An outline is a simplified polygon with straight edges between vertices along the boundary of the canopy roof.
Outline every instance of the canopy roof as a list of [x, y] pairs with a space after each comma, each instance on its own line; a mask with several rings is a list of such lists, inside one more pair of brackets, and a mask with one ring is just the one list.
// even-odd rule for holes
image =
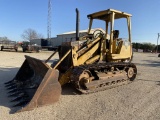
[[108, 21], [110, 20], [110, 14], [114, 12], [115, 14], [115, 19], [124, 18], [132, 16], [133, 15], [124, 12], [112, 9], [108, 9], [108, 10], [101, 11], [91, 14], [87, 15], [88, 18], [93, 19], [98, 19]]

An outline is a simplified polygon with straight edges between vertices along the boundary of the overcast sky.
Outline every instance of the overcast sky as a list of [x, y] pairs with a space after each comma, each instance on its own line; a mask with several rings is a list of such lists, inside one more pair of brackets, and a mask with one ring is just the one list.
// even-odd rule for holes
[[[75, 30], [75, 18], [76, 16], [75, 9], [78, 8], [80, 12], [80, 29], [83, 30], [88, 28], [88, 20], [87, 15], [94, 12], [104, 10], [111, 8], [132, 14], [132, 42], [150, 42], [156, 44], [158, 33], [160, 33], [160, 10], [159, 8], [160, 4], [160, 0], [103, 0], [52, 0], [52, 32], [51, 36], [54, 37], [58, 34]], [[44, 35], [44, 37], [47, 37], [47, 24], [48, 0], [0, 0], [0, 37], [7, 36], [10, 40], [22, 41], [21, 35], [25, 29], [31, 28]], [[118, 27], [121, 28], [120, 34], [124, 33], [123, 29], [125, 25], [123, 24], [119, 24]], [[102, 27], [98, 22], [94, 27]]]

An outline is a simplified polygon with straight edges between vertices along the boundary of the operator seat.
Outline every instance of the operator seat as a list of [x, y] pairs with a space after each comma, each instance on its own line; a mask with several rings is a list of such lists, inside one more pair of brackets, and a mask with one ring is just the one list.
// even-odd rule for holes
[[116, 40], [119, 36], [119, 30], [114, 30], [113, 33], [113, 40]]

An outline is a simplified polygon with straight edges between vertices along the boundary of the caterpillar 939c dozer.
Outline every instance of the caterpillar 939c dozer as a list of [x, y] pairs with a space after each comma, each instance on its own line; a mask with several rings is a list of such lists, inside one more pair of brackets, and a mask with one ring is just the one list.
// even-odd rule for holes
[[[79, 13], [77, 9], [76, 10], [77, 14], [76, 41], [73, 41], [62, 43], [58, 50], [59, 55], [59, 59], [57, 63], [50, 66], [46, 63], [56, 52], [53, 53], [46, 61], [42, 61], [38, 59], [27, 56], [25, 56], [26, 59], [13, 80], [9, 81], [5, 85], [9, 91], [9, 96], [15, 99], [11, 100], [16, 104], [13, 106], [23, 106], [19, 111], [26, 111], [31, 110], [37, 107], [49, 104], [53, 104], [54, 102], [58, 101], [61, 94], [61, 86], [67, 83], [71, 83], [76, 89], [82, 93], [86, 94], [100, 91], [104, 90], [131, 82], [135, 79], [137, 72], [136, 66], [131, 62], [132, 56], [131, 33], [131, 15], [117, 10], [110, 9], [94, 13], [87, 16], [90, 20], [88, 32], [85, 36], [79, 38]], [[119, 31], [114, 29], [114, 21], [122, 18], [127, 20], [128, 39], [122, 39], [118, 37]], [[93, 20], [99, 20], [104, 21], [106, 29], [103, 31], [100, 29], [96, 29], [92, 34], [91, 32], [92, 24]]]

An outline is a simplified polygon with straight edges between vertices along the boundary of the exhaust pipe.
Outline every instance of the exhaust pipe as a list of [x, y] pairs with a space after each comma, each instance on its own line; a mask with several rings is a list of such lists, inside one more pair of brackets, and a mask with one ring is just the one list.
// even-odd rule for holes
[[80, 23], [79, 16], [79, 11], [76, 7], [76, 41], [80, 40], [79, 39], [79, 21]]

